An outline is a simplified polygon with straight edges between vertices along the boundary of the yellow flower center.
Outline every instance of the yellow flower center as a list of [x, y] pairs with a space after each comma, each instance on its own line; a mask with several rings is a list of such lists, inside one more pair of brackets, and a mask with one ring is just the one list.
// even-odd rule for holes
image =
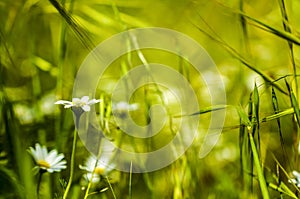
[[104, 174], [105, 170], [103, 167], [96, 167], [94, 171], [95, 174], [102, 175]]
[[39, 160], [37, 163], [38, 166], [42, 168], [46, 168], [46, 169], [50, 168], [50, 164], [44, 160]]

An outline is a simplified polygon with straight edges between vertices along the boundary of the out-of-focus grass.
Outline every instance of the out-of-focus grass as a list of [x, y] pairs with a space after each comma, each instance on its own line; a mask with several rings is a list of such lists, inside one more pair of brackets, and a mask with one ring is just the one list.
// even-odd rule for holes
[[[261, 2], [233, 1], [193, 1], [189, 0], [177, 1], [139, 1], [135, 0], [123, 1], [84, 1], [80, 0], [64, 1], [13, 1], [3, 0], [0, 4], [0, 57], [0, 111], [0, 183], [0, 198], [36, 198], [36, 189], [37, 177], [30, 171], [34, 164], [25, 149], [37, 142], [64, 153], [69, 164], [73, 136], [74, 124], [71, 112], [54, 107], [54, 102], [59, 99], [70, 99], [76, 71], [87, 54], [100, 42], [112, 35], [130, 28], [156, 26], [174, 29], [187, 34], [203, 45], [215, 61], [224, 78], [228, 103], [226, 107], [227, 112], [225, 126], [219, 142], [207, 157], [199, 159], [198, 154], [201, 143], [201, 133], [205, 133], [210, 121], [209, 111], [217, 111], [218, 107], [209, 107], [209, 102], [205, 100], [204, 83], [197, 79], [192, 66], [176, 56], [163, 52], [158, 58], [152, 50], [130, 53], [119, 58], [106, 73], [105, 78], [100, 80], [97, 94], [105, 103], [99, 105], [100, 125], [108, 136], [120, 139], [121, 131], [112, 123], [110, 97], [107, 93], [120, 77], [133, 67], [144, 62], [143, 57], [150, 62], [155, 61], [171, 65], [188, 79], [206, 109], [196, 110], [189, 117], [200, 117], [199, 136], [185, 154], [171, 165], [161, 170], [145, 174], [133, 174], [114, 171], [112, 175], [111, 188], [105, 180], [91, 189], [89, 198], [114, 198], [113, 193], [119, 198], [254, 198], [297, 198], [299, 191], [297, 187], [289, 182], [292, 170], [299, 170], [299, 97], [297, 68], [299, 64], [299, 22], [299, 2], [274, 1]], [[69, 178], [69, 169], [58, 173], [44, 175], [40, 189], [41, 198], [61, 198]], [[131, 150], [145, 151], [158, 148], [168, 142], [176, 125], [174, 121], [164, 128], [162, 134], [146, 141], [132, 140], [127, 137], [122, 141], [124, 146]], [[75, 156], [75, 170], [69, 198], [83, 198], [87, 184], [82, 177], [84, 173], [77, 166], [83, 163], [89, 153], [79, 139]], [[161, 93], [164, 89], [154, 86], [137, 90], [131, 101], [143, 104], [143, 110], [158, 102], [163, 103]], [[132, 112], [132, 116], [140, 125], [149, 123], [148, 111]], [[145, 141], [150, 148], [145, 148]], [[176, 109], [169, 108], [171, 113]]]

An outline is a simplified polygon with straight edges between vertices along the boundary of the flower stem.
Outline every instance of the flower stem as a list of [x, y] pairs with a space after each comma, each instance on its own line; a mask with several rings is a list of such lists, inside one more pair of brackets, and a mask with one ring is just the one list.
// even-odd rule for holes
[[37, 191], [36, 189], [37, 195], [37, 199], [41, 198], [39, 196], [39, 194], [40, 187], [42, 176], [43, 173], [45, 173], [40, 170], [38, 178], [37, 187]]
[[91, 180], [90, 178], [89, 181], [85, 194], [84, 199], [88, 199], [87, 198], [89, 194], [89, 191], [92, 184], [92, 182], [95, 172], [95, 168], [97, 167], [98, 163], [101, 153], [101, 144], [102, 146], [101, 142], [101, 138], [99, 141], [100, 142], [99, 149], [96, 161], [95, 162], [94, 168], [91, 176]]
[[94, 173], [94, 170], [92, 173], [91, 179], [89, 181], [85, 194], [84, 199], [87, 199], [88, 195], [89, 195], [89, 191], [92, 183], [92, 180], [94, 176], [93, 177]]
[[117, 199], [113, 189], [110, 182], [109, 181], [108, 176], [106, 176], [106, 179], [110, 188], [113, 195], [113, 198], [116, 199]]
[[67, 196], [71, 186], [73, 178], [74, 170], [75, 154], [77, 139], [77, 134], [76, 127], [74, 131], [73, 143], [71, 157], [70, 171], [70, 175], [68, 183], [65, 191], [63, 197], [63, 199], [67, 199]]

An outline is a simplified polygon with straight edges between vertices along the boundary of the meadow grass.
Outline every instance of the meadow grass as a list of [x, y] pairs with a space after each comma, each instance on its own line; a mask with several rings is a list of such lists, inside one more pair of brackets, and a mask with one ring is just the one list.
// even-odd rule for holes
[[[243, 0], [233, 1], [151, 1], [123, 0], [87, 1], [78, 0], [14, 1], [3, 0], [0, 4], [1, 13], [0, 44], [0, 75], [0, 108], [1, 112], [0, 143], [0, 198], [112, 198], [117, 199], [122, 198], [165, 198], [182, 199], [207, 198], [299, 198], [299, 192], [299, 132], [300, 120], [298, 75], [297, 71], [299, 63], [299, 25], [296, 21], [300, 16], [295, 10], [300, 6], [299, 2], [292, 2], [283, 0], [273, 1], [262, 2], [256, 1], [253, 4]], [[227, 104], [212, 105], [208, 99], [205, 84], [188, 61], [178, 56], [165, 52], [156, 53], [148, 49], [133, 51], [122, 56], [107, 69], [97, 85], [96, 97], [103, 102], [94, 105], [102, 133], [118, 146], [129, 151], [142, 153], [156, 150], [170, 142], [176, 136], [182, 117], [199, 118], [200, 124], [192, 145], [182, 156], [165, 168], [147, 173], [133, 173], [135, 166], [129, 159], [125, 164], [128, 172], [113, 170], [108, 173], [101, 173], [101, 180], [96, 183], [88, 179], [86, 170], [81, 169], [90, 153], [85, 146], [86, 139], [76, 139], [82, 129], [77, 129], [79, 121], [74, 122], [74, 111], [55, 106], [55, 101], [63, 99], [71, 100], [73, 85], [77, 71], [87, 54], [99, 43], [117, 33], [133, 28], [150, 26], [165, 27], [185, 33], [201, 44], [212, 57], [221, 73], [226, 89]], [[111, 90], [120, 78], [139, 65], [145, 65], [154, 83], [138, 89], [130, 99], [131, 104], [138, 103], [140, 108], [129, 113], [137, 125], [149, 125], [146, 132], [150, 135], [154, 128], [149, 109], [154, 105], [161, 104], [166, 109], [167, 121], [159, 134], [147, 139], [134, 139], [126, 134], [120, 129], [112, 115], [113, 109]], [[178, 113], [178, 102], [169, 102], [173, 99], [168, 97], [168, 90], [156, 83], [148, 64], [154, 62], [160, 62], [170, 66], [184, 76], [194, 90], [201, 105], [199, 110], [188, 113]], [[32, 169], [36, 164], [26, 150], [37, 143], [64, 154], [64, 158], [67, 162], [67, 168], [58, 172], [35, 175]], [[199, 158], [199, 153], [207, 130], [212, 119], [211, 113], [226, 110], [226, 117], [220, 138], [213, 150], [205, 158]], [[97, 142], [103, 138], [99, 134], [100, 130], [88, 125], [99, 138], [92, 147], [99, 159], [102, 155], [103, 145]], [[139, 45], [133, 36], [129, 34], [125, 44], [129, 50]], [[125, 96], [134, 87], [132, 78], [126, 77], [124, 92]], [[177, 141], [178, 145], [173, 145], [173, 154], [184, 143], [184, 139], [180, 137]], [[90, 173], [93, 177], [104, 171], [95, 169]], [[140, 159], [140, 168], [144, 168], [148, 160]], [[118, 155], [114, 151], [112, 159]], [[93, 167], [98, 166], [98, 159]]]

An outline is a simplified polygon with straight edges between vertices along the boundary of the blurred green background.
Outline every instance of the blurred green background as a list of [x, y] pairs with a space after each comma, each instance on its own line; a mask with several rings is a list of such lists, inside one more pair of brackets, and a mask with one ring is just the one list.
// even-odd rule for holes
[[[186, 34], [201, 44], [207, 51], [215, 62], [222, 76], [226, 90], [227, 103], [225, 124], [220, 139], [210, 154], [201, 160], [198, 156], [201, 139], [195, 139], [194, 143], [182, 157], [164, 169], [146, 174], [132, 174], [115, 171], [112, 175], [112, 186], [117, 198], [191, 198], [267, 198], [262, 192], [262, 182], [266, 185], [270, 198], [296, 198], [299, 193], [297, 187], [287, 181], [292, 177], [291, 171], [299, 169], [298, 154], [299, 105], [298, 75], [299, 57], [300, 1], [220, 0], [205, 1], [199, 0], [76, 0], [49, 1], [33, 0], [1, 0], [0, 5], [0, 111], [0, 198], [36, 198], [36, 188], [37, 178], [32, 172], [33, 162], [26, 150], [37, 142], [65, 154], [68, 164], [72, 146], [72, 135], [74, 124], [71, 111], [55, 106], [54, 102], [60, 99], [71, 100], [74, 78], [83, 60], [96, 45], [113, 35], [132, 28], [145, 27], [162, 27], [172, 29]], [[60, 173], [44, 174], [40, 190], [41, 198], [61, 198], [69, 174], [68, 169]], [[136, 54], [132, 53], [132, 66], [123, 61], [129, 57], [121, 57], [112, 70], [107, 72], [107, 78], [97, 92], [98, 96], [109, 101], [110, 97], [106, 91], [120, 76], [136, 64], [141, 62]], [[205, 99], [205, 87], [197, 80], [190, 65], [174, 61], [173, 56], [163, 55], [160, 61], [173, 64], [188, 79], [198, 95], [199, 102], [209, 106]], [[85, 183], [78, 165], [83, 163], [88, 153], [82, 143], [78, 141], [76, 156], [75, 176], [72, 185], [70, 198], [83, 198]], [[94, 194], [88, 198], [114, 198], [110, 190], [99, 193], [108, 184], [104, 183], [92, 187]], [[248, 134], [253, 136], [258, 154], [259, 162], [264, 174], [264, 179], [258, 175], [259, 170], [253, 158], [255, 155]], [[197, 115], [202, 119], [198, 134], [206, 131], [210, 121], [210, 113]], [[135, 101], [150, 105], [157, 100], [150, 93], [148, 97], [138, 93]], [[145, 57], [150, 61], [155, 60], [155, 54], [145, 51]], [[154, 146], [163, 144], [154, 139]]]

